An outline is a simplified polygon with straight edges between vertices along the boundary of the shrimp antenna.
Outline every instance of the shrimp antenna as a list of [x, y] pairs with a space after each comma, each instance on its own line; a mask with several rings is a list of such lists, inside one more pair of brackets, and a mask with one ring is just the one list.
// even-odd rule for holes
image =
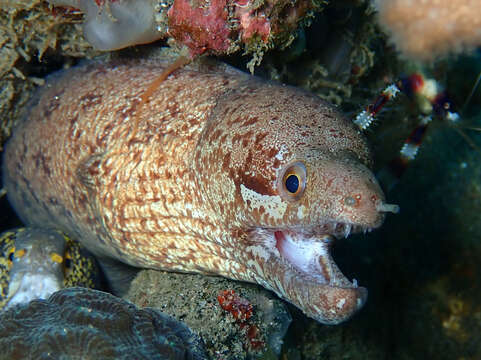
[[477, 78], [472, 88], [470, 93], [466, 99], [461, 109], [461, 112], [464, 112], [463, 111], [467, 105], [468, 105], [477, 89], [479, 84], [481, 80], [481, 70], [478, 74]]

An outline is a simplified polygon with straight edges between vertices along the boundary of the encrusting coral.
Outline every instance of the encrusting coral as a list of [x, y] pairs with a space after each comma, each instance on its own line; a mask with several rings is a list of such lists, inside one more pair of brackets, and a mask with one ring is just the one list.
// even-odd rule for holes
[[471, 50], [481, 45], [481, 2], [476, 0], [375, 0], [376, 7], [379, 12], [379, 21], [389, 32], [393, 41], [401, 52], [412, 58], [422, 60], [431, 60], [448, 53], [457, 53], [467, 50]]
[[47, 358], [66, 359], [186, 359], [198, 360], [206, 358], [201, 341], [185, 325], [155, 309], [147, 308], [139, 310], [135, 305], [104, 292], [82, 288], [67, 288], [55, 293], [47, 300], [35, 300], [26, 305], [20, 305], [3, 312], [0, 317], [0, 345], [2, 349], [1, 359], [42, 359]]
[[102, 50], [113, 50], [166, 38], [174, 40], [177, 45], [187, 47], [192, 57], [204, 53], [221, 55], [230, 54], [240, 49], [244, 49], [248, 53], [254, 54], [253, 61], [258, 63], [266, 49], [287, 47], [295, 38], [294, 32], [299, 25], [307, 23], [312, 13], [322, 8], [321, 2], [314, 0], [289, 1], [285, 0], [211, 0], [190, 1], [186, 0], [140, 0], [134, 1], [92, 0], [50, 0], [51, 5], [79, 9], [85, 14], [84, 33], [87, 40], [96, 48]]

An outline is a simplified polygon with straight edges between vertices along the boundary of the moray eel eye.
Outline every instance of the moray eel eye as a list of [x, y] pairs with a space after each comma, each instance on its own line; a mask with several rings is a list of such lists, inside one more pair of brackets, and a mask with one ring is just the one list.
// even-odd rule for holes
[[289, 174], [286, 179], [285, 182], [285, 186], [288, 191], [293, 194], [297, 193], [297, 192], [299, 189], [300, 183], [300, 179], [298, 175], [296, 174]]
[[300, 199], [304, 192], [306, 185], [306, 168], [302, 162], [296, 162], [286, 167], [282, 177], [282, 182], [279, 187], [280, 193], [282, 197], [289, 201], [295, 201]]

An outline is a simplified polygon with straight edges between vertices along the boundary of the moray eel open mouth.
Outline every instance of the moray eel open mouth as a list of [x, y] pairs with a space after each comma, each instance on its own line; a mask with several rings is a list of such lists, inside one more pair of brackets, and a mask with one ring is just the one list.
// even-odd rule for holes
[[371, 228], [359, 225], [335, 222], [327, 222], [321, 225], [306, 229], [306, 227], [277, 229], [269, 228], [259, 228], [254, 230], [257, 240], [261, 239], [262, 245], [253, 246], [248, 249], [256, 260], [254, 272], [268, 279], [269, 285], [262, 280], [258, 281], [298, 307], [302, 308], [307, 315], [325, 324], [337, 324], [349, 318], [364, 305], [367, 299], [367, 289], [358, 285], [355, 279], [351, 281], [344, 276], [334, 261], [330, 253], [333, 242], [337, 239], [344, 238], [353, 233], [370, 231]]
[[288, 230], [275, 230], [273, 233], [276, 243], [275, 247], [279, 252], [280, 256], [286, 260], [298, 271], [316, 279], [319, 283], [342, 287], [357, 287], [357, 283], [355, 279], [351, 282], [343, 275], [332, 258], [330, 251], [332, 245], [335, 240], [343, 237], [347, 238], [352, 233], [360, 232], [362, 227], [349, 224], [335, 223], [334, 222], [321, 226], [322, 231], [328, 228], [332, 231], [314, 232], [303, 232]]

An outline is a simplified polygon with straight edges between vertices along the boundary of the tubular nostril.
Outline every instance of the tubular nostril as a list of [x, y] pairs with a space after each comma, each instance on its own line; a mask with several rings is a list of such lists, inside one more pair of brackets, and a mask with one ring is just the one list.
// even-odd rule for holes
[[398, 205], [393, 204], [389, 204], [381, 202], [380, 201], [377, 205], [376, 203], [376, 210], [380, 212], [387, 212], [398, 213], [400, 209]]

